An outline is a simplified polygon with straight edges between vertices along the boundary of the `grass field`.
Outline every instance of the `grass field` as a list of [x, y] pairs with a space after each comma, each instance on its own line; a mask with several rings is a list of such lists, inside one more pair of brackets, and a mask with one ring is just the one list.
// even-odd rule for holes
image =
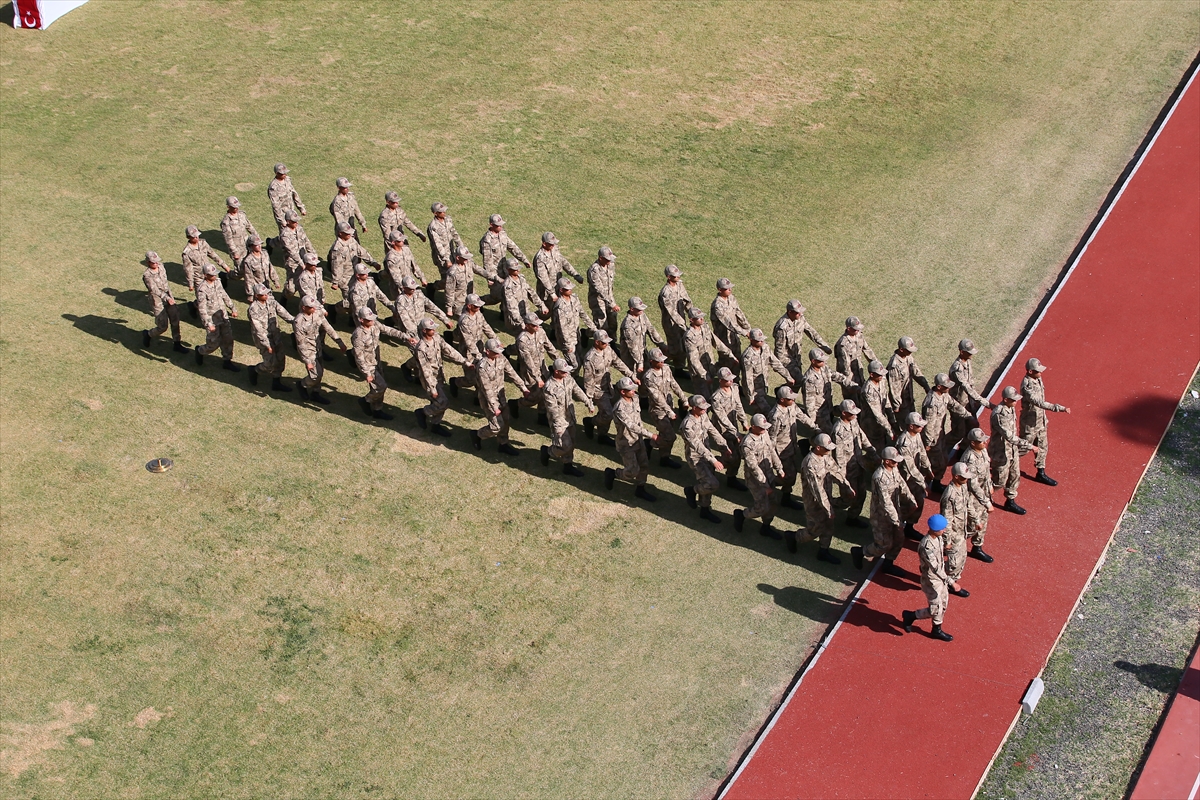
[[[212, 232], [233, 192], [262, 232], [271, 226], [265, 193], [272, 163], [285, 160], [311, 211], [306, 226], [320, 249], [333, 238], [325, 210], [337, 176], [347, 174], [371, 217], [390, 188], [423, 226], [430, 201], [444, 200], [472, 246], [495, 210], [528, 254], [548, 228], [579, 268], [606, 242], [618, 252], [617, 297], [656, 294], [666, 262], [679, 263], [694, 297], [707, 306], [716, 277], [728, 274], [754, 324], [769, 328], [790, 296], [804, 299], [813, 322], [832, 341], [844, 316], [859, 314], [878, 353], [903, 333], [916, 336], [927, 374], [946, 368], [961, 335], [978, 342], [982, 368], [998, 363], [1194, 54], [1200, 34], [1196, 4], [504, 4], [363, 6], [334, 3], [90, 3], [43, 32], [0, 30], [0, 512], [3, 520], [0, 634], [0, 785], [6, 795], [47, 797], [264, 796], [692, 796], [712, 788], [859, 576], [731, 528], [698, 528], [674, 474], [651, 477], [663, 497], [652, 509], [631, 504], [628, 487], [609, 496], [594, 470], [611, 463], [612, 451], [584, 452], [589, 478], [568, 484], [536, 461], [543, 434], [524, 420], [513, 438], [528, 451], [512, 462], [472, 451], [461, 429], [448, 444], [421, 436], [408, 412], [389, 425], [366, 424], [353, 400], [364, 391], [339, 360], [332, 369], [335, 403], [326, 413], [253, 392], [241, 376], [139, 347], [147, 324], [138, 260], [150, 248], [177, 262], [187, 223]], [[409, 412], [420, 403], [391, 368], [389, 404]], [[479, 425], [473, 408], [457, 405], [447, 419], [457, 429]], [[157, 455], [176, 459], [171, 473], [151, 476], [142, 465]], [[242, 322], [236, 359], [257, 363]], [[714, 505], [725, 516], [742, 497], [724, 494]], [[839, 530], [842, 554], [862, 534]], [[374, 227], [363, 242], [381, 256]]]

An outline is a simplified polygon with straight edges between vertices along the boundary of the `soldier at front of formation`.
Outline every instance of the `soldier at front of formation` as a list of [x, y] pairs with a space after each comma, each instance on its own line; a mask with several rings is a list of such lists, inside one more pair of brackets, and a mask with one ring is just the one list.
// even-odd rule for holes
[[952, 468], [951, 481], [943, 493], [940, 502], [940, 513], [949, 522], [945, 534], [945, 549], [950, 593], [967, 598], [970, 593], [959, 585], [966, 561], [966, 538], [981, 526], [973, 510], [975, 503], [971, 495], [970, 476], [970, 466], [958, 461]]
[[932, 479], [932, 473], [922, 434], [927, 422], [916, 412], [910, 412], [904, 419], [905, 429], [897, 435], [894, 445], [900, 456], [900, 470], [914, 499], [914, 506], [908, 510], [904, 534], [914, 539], [921, 538], [913, 525], [919, 521], [927, 494], [926, 488], [927, 482]]
[[666, 281], [658, 296], [658, 303], [660, 308], [662, 329], [667, 343], [666, 350], [668, 357], [678, 364], [683, 364], [685, 357], [684, 338], [690, 326], [688, 312], [692, 305], [688, 292], [682, 281], [682, 272], [676, 265], [670, 264], [664, 270]]
[[[470, 252], [466, 247], [460, 247], [455, 251], [453, 262], [443, 273], [442, 280], [446, 314], [451, 317], [456, 317], [464, 305], [468, 294], [474, 295], [472, 275], [486, 276], [483, 270], [473, 262]], [[487, 298], [481, 298], [481, 302], [487, 302]], [[489, 298], [493, 297], [489, 292]], [[494, 303], [495, 299], [490, 300]]]
[[868, 381], [861, 387], [858, 403], [865, 413], [860, 420], [860, 424], [876, 450], [880, 451], [894, 441], [895, 435], [886, 380], [887, 369], [880, 361], [872, 360], [868, 366]]
[[379, 215], [378, 222], [384, 242], [392, 242], [391, 235], [396, 232], [403, 236], [405, 228], [412, 233], [424, 243], [427, 237], [411, 220], [400, 205], [400, 197], [396, 191], [387, 191], [384, 196], [385, 206]]
[[[732, 354], [742, 353], [741, 338], [750, 334], [751, 328], [749, 321], [733, 293], [734, 284], [729, 278], [719, 278], [716, 284], [717, 294], [710, 307], [710, 315], [711, 325], [715, 334], [729, 349]], [[725, 360], [721, 364], [732, 369], [738, 366], [731, 361]]]
[[[449, 405], [448, 392], [442, 363], [449, 360], [467, 368], [469, 361], [437, 334], [437, 323], [428, 317], [418, 323], [418, 340], [413, 349], [417, 360], [420, 381], [429, 398], [429, 403], [415, 412], [418, 425], [444, 437], [448, 437], [451, 431], [441, 422]], [[461, 323], [458, 330], [462, 332]]]
[[295, 317], [293, 323], [294, 338], [298, 355], [307, 370], [306, 376], [301, 380], [299, 391], [301, 398], [323, 405], [329, 405], [329, 399], [320, 392], [324, 369], [324, 342], [327, 335], [334, 339], [343, 353], [347, 352], [346, 344], [329, 323], [318, 299], [313, 295], [302, 295], [300, 303], [301, 311]]
[[369, 269], [365, 264], [360, 262], [354, 266], [354, 278], [348, 291], [349, 309], [354, 319], [361, 320], [358, 314], [359, 309], [366, 307], [371, 309], [374, 313], [378, 314], [378, 303], [395, 312], [395, 304], [388, 298], [371, 277]]
[[563, 356], [553, 345], [543, 329], [543, 322], [536, 314], [526, 314], [524, 321], [524, 329], [517, 335], [515, 344], [518, 357], [517, 372], [525, 382], [529, 390], [524, 398], [509, 400], [509, 410], [512, 417], [518, 418], [520, 405], [539, 408], [538, 423], [543, 425], [549, 423], [544, 404], [544, 391], [545, 380], [548, 375], [546, 364], [547, 357], [553, 362]]
[[289, 211], [298, 213], [301, 217], [307, 215], [306, 209], [291, 181], [288, 168], [283, 163], [277, 163], [274, 167], [275, 176], [268, 186], [267, 193], [275, 221], [281, 234], [286, 223], [286, 215]]
[[948, 523], [941, 515], [934, 515], [929, 522], [929, 533], [922, 538], [918, 546], [922, 589], [928, 602], [928, 607], [914, 611], [905, 610], [901, 614], [906, 632], [912, 632], [916, 619], [932, 619], [932, 637], [947, 642], [952, 641], [953, 637], [941, 628], [948, 602], [947, 589], [949, 581], [944, 565], [944, 548], [942, 533]]
[[684, 334], [684, 351], [687, 365], [692, 377], [694, 393], [710, 395], [717, 365], [713, 355], [714, 348], [721, 359], [731, 361], [736, 367], [741, 363], [729, 348], [714, 334], [712, 329], [705, 321], [703, 312], [699, 308], [691, 307], [688, 311], [689, 326]]
[[876, 360], [874, 352], [866, 341], [863, 333], [865, 326], [858, 317], [852, 316], [847, 318], [845, 332], [837, 341], [834, 346], [837, 371], [852, 378], [860, 387], [866, 385], [867, 375], [863, 365]]
[[839, 466], [831, 454], [836, 446], [829, 434], [821, 433], [816, 436], [809, 453], [800, 464], [799, 474], [806, 517], [806, 527], [787, 536], [789, 552], [796, 552], [796, 545], [818, 540], [817, 560], [837, 565], [842, 561], [830, 552], [834, 523], [834, 509], [832, 491], [835, 486], [839, 487], [843, 499], [856, 498], [856, 492], [843, 475]]
[[389, 275], [391, 291], [397, 293], [405, 277], [411, 277], [422, 287], [428, 287], [428, 281], [416, 263], [406, 237], [402, 232], [392, 231], [388, 236], [388, 249], [385, 255], [384, 269]]
[[617, 315], [620, 309], [614, 298], [615, 266], [615, 255], [610, 247], [606, 245], [599, 249], [596, 261], [589, 268], [586, 274], [588, 285], [588, 306], [592, 314], [595, 328], [607, 331], [611, 337], [617, 335]]
[[908, 336], [899, 338], [897, 347], [887, 366], [888, 398], [894, 418], [899, 421], [915, 410], [917, 406], [914, 396], [914, 384], [920, 385], [927, 394], [930, 390], [929, 383], [915, 363], [912, 353], [916, 352], [917, 346], [912, 338]]
[[247, 253], [247, 241], [250, 236], [259, 236], [256, 230], [240, 207], [240, 202], [236, 196], [229, 196], [226, 200], [227, 212], [219, 225], [229, 253], [235, 264], [240, 263]]
[[794, 387], [796, 382], [786, 367], [765, 345], [765, 333], [760, 329], [754, 328], [748, 332], [749, 345], [741, 354], [741, 367], [742, 389], [745, 394], [747, 406], [753, 411], [768, 414], [772, 407], [767, 371], [771, 369], [784, 378], [788, 385]]
[[947, 373], [940, 373], [935, 376], [933, 391], [928, 393], [923, 404], [921, 413], [927, 424], [923, 431], [923, 436], [930, 463], [932, 476], [931, 491], [936, 494], [943, 490], [942, 478], [949, 463], [949, 456], [955, 442], [949, 434], [956, 422], [964, 422], [972, 416], [968, 410], [951, 396], [950, 392], [954, 387], [954, 382]]
[[746, 486], [737, 476], [741, 461], [741, 449], [742, 433], [747, 423], [746, 413], [742, 405], [739, 391], [734, 382], [736, 378], [729, 368], [723, 367], [717, 370], [717, 386], [713, 389], [710, 400], [714, 425], [724, 438], [732, 454], [731, 459], [726, 462], [726, 483], [728, 487], [737, 490], [745, 490]]
[[666, 357], [660, 348], [654, 348], [649, 354], [649, 365], [642, 375], [642, 379], [649, 401], [649, 411], [655, 422], [660, 466], [678, 469], [683, 465], [671, 457], [676, 438], [675, 421], [677, 417], [674, 408], [673, 398], [677, 398], [681, 409], [687, 397], [674, 377], [671, 369], [666, 363]]
[[969, 555], [985, 563], [992, 563], [995, 559], [983, 549], [989, 516], [993, 505], [992, 500], [994, 489], [991, 479], [990, 457], [987, 444], [990, 437], [980, 428], [973, 428], [967, 435], [967, 446], [963, 451], [958, 462], [968, 469], [968, 483], [972, 500], [972, 510], [976, 523], [971, 534], [972, 546]]
[[575, 419], [575, 400], [583, 402], [591, 413], [596, 413], [592, 402], [570, 375], [570, 364], [564, 359], [559, 358], [554, 361], [549, 379], [545, 383], [543, 394], [548, 421], [551, 431], [551, 444], [540, 447], [540, 460], [543, 466], [547, 466], [551, 458], [562, 461], [562, 473], [581, 478], [584, 472], [574, 462], [576, 424]]
[[1032, 442], [1019, 436], [1015, 406], [1022, 398], [1015, 387], [1007, 386], [1002, 393], [1002, 402], [991, 414], [991, 440], [989, 444], [989, 455], [991, 460], [992, 482], [996, 489], [1003, 488], [1006, 500], [1002, 509], [1023, 516], [1027, 511], [1016, 503], [1020, 479], [1020, 457], [1030, 451], [1039, 454], [1040, 448]]
[[260, 352], [261, 363], [248, 368], [251, 385], [257, 385], [260, 376], [270, 377], [272, 391], [290, 392], [291, 388], [283, 384], [282, 376], [286, 366], [286, 359], [283, 349], [283, 339], [278, 326], [278, 319], [281, 318], [294, 325], [296, 320], [287, 310], [278, 304], [267, 285], [260, 283], [252, 288], [253, 297], [247, 312], [254, 343]]
[[595, 432], [597, 443], [613, 445], [616, 441], [607, 433], [613, 417], [613, 392], [611, 372], [614, 368], [624, 376], [635, 380], [635, 384], [640, 384], [632, 370], [617, 358], [616, 351], [610, 346], [612, 339], [605, 329], [600, 328], [595, 331], [592, 347], [585, 358], [581, 370], [584, 392], [593, 402], [597, 410], [595, 414], [583, 419], [585, 436], [591, 440]]
[[537, 291], [547, 305], [553, 306], [557, 296], [557, 287], [564, 274], [571, 276], [578, 283], [582, 283], [584, 279], [570, 263], [557, 247], [559, 240], [552, 232], [546, 231], [542, 236], [542, 246], [534, 256], [533, 263]]
[[[204, 269], [208, 264], [218, 266], [227, 274], [231, 268], [225, 263], [211, 246], [200, 238], [200, 231], [195, 225], [186, 227], [185, 234], [188, 242], [182, 252], [181, 259], [187, 281], [188, 289], [198, 294], [200, 286], [204, 281]], [[189, 310], [193, 319], [198, 316], [198, 299], [189, 304]]]
[[557, 281], [557, 298], [552, 305], [552, 319], [555, 336], [567, 362], [573, 371], [579, 367], [580, 328], [593, 331], [592, 322], [579, 299], [575, 294], [570, 279], [563, 277]]
[[196, 363], [202, 366], [204, 356], [209, 354], [220, 348], [223, 360], [222, 367], [227, 370], [237, 372], [241, 368], [233, 362], [234, 341], [230, 319], [237, 317], [236, 308], [217, 278], [218, 270], [214, 264], [206, 264], [203, 268], [203, 277], [196, 289], [198, 311], [200, 322], [208, 332], [205, 344], [197, 346], [195, 350]]
[[822, 431], [832, 433], [833, 423], [833, 403], [832, 384], [837, 383], [842, 386], [844, 394], [850, 394], [860, 387], [848, 376], [834, 371], [827, 366], [825, 352], [820, 348], [812, 348], [809, 353], [810, 368], [803, 374], [800, 385], [806, 415], [815, 420]]
[[526, 268], [532, 268], [532, 264], [504, 229], [505, 222], [500, 214], [492, 214], [489, 218], [489, 227], [480, 240], [479, 249], [484, 270], [491, 275], [497, 274], [500, 268], [502, 259], [507, 258], [514, 259]]
[[868, 482], [879, 463], [878, 452], [857, 422], [861, 412], [854, 400], [846, 399], [839, 406], [839, 419], [834, 424], [831, 438], [834, 443], [833, 458], [853, 492], [847, 509], [846, 524], [851, 527], [866, 528], [868, 524], [860, 515], [865, 501]]
[[248, 249], [240, 264], [240, 270], [248, 303], [253, 302], [255, 294], [255, 287], [259, 284], [266, 284], [268, 288], [276, 290], [281, 289], [278, 277], [267, 253], [263, 251], [262, 241], [257, 234], [253, 234], [246, 242]]
[[710, 405], [702, 395], [696, 394], [689, 399], [689, 412], [680, 427], [680, 434], [685, 446], [685, 457], [695, 477], [695, 484], [684, 487], [686, 501], [691, 508], [700, 508], [700, 517], [710, 522], [719, 523], [720, 519], [711, 509], [711, 497], [720, 485], [716, 473], [724, 471], [725, 465], [713, 456], [710, 448], [715, 447], [721, 450], [725, 461], [733, 461], [733, 455], [724, 438], [709, 419], [706, 413]]
[[917, 505], [899, 468], [901, 457], [896, 448], [890, 446], [884, 448], [880, 454], [881, 464], [872, 477], [870, 512], [870, 525], [874, 540], [865, 547], [851, 547], [851, 554], [856, 568], [862, 569], [865, 557], [882, 560], [881, 571], [888, 574], [897, 575], [902, 571], [893, 563], [905, 544], [904, 519], [907, 515], [907, 509]]
[[503, 282], [502, 295], [502, 309], [506, 327], [514, 337], [523, 329], [525, 315], [532, 313], [534, 307], [543, 318], [549, 316], [549, 309], [521, 274], [521, 265], [515, 258], [507, 257], [500, 263], [505, 272], [506, 276]]
[[329, 210], [334, 222], [335, 235], [343, 224], [349, 226], [352, 236], [359, 241], [359, 233], [355, 225], [364, 233], [366, 232], [365, 218], [357, 202], [355, 195], [351, 190], [352, 184], [346, 177], [338, 177], [335, 183], [337, 191], [329, 206]]
[[283, 295], [285, 304], [293, 296], [302, 296], [306, 293], [299, 288], [299, 278], [305, 267], [307, 254], [311, 254], [313, 258], [319, 258], [317, 251], [299, 222], [299, 216], [294, 210], [285, 211], [284, 220], [277, 242], [283, 249], [285, 256], [285, 282]]
[[774, 351], [777, 358], [786, 365], [798, 383], [807, 369], [803, 345], [803, 337], [808, 336], [810, 340], [828, 354], [832, 353], [832, 349], [812, 326], [808, 324], [805, 318], [806, 309], [797, 298], [788, 302], [784, 315], [779, 318], [773, 329]]
[[772, 438], [768, 434], [769, 424], [764, 414], [754, 414], [750, 421], [749, 430], [740, 443], [742, 459], [745, 464], [746, 484], [752, 498], [752, 504], [747, 508], [734, 510], [734, 526], [736, 531], [741, 532], [746, 519], [761, 519], [760, 535], [777, 540], [782, 539], [782, 534], [774, 530], [771, 525], [779, 506], [779, 493], [774, 487], [782, 482], [783, 469]]
[[637, 384], [634, 379], [625, 376], [616, 386], [618, 395], [614, 403], [613, 414], [617, 432], [616, 446], [623, 465], [620, 471], [607, 467], [604, 472], [605, 485], [607, 489], [612, 490], [616, 477], [635, 485], [635, 496], [652, 503], [657, 499], [646, 487], [649, 471], [649, 465], [647, 439], [651, 446], [657, 444], [657, 435], [645, 428], [642, 422], [640, 404], [636, 396]]
[[1035, 480], [1049, 486], [1056, 486], [1057, 482], [1046, 474], [1046, 461], [1048, 445], [1046, 412], [1064, 413], [1071, 414], [1070, 409], [1066, 406], [1047, 402], [1045, 398], [1045, 390], [1041, 375], [1046, 368], [1037, 358], [1029, 358], [1026, 363], [1026, 374], [1022, 381], [1020, 392], [1022, 396], [1020, 418], [1021, 438], [1032, 443], [1037, 447], [1035, 465], [1037, 471]]
[[527, 398], [530, 389], [517, 373], [504, 355], [504, 344], [498, 339], [492, 338], [486, 343], [483, 356], [475, 363], [475, 376], [479, 405], [485, 414], [486, 424], [471, 434], [472, 446], [477, 450], [481, 449], [483, 439], [497, 438], [499, 453], [514, 456], [520, 452], [509, 442], [510, 420], [509, 406], [505, 394], [505, 379], [510, 380]]
[[959, 443], [969, 430], [979, 427], [977, 416], [983, 407], [994, 411], [996, 406], [980, 394], [974, 387], [971, 360], [977, 349], [971, 339], [963, 339], [958, 343], [959, 355], [948, 371], [949, 377], [956, 383], [952, 396], [971, 413], [970, 420], [954, 419], [951, 435], [952, 443]]
[[661, 348], [666, 346], [666, 341], [655, 327], [646, 312], [647, 305], [640, 297], [634, 296], [628, 300], [628, 312], [620, 324], [619, 347], [621, 360], [639, 375], [645, 370], [644, 357], [649, 348], [647, 340], [655, 346]]
[[409, 334], [386, 325], [378, 320], [376, 313], [369, 306], [361, 306], [356, 313], [358, 323], [352, 335], [352, 345], [354, 362], [367, 381], [368, 390], [365, 396], [359, 400], [360, 406], [367, 415], [380, 420], [392, 420], [393, 416], [383, 410], [384, 401], [387, 385], [382, 368], [379, 343], [382, 334], [402, 341], [415, 348], [416, 339]]
[[783, 492], [781, 505], [796, 509], [803, 508], [803, 503], [792, 496], [800, 462], [807, 452], [811, 437], [819, 433], [812, 420], [805, 415], [802, 408], [795, 402], [796, 396], [794, 391], [789, 385], [777, 387], [776, 394], [777, 402], [767, 415], [772, 439], [783, 468], [781, 488]]
[[[455, 330], [455, 338], [459, 353], [463, 356], [465, 364], [474, 364], [482, 357], [486, 341], [497, 337], [481, 310], [484, 304], [482, 298], [474, 294], [468, 294], [460, 313], [457, 318], [457, 326]], [[469, 388], [475, 386], [473, 374], [468, 370], [462, 378], [451, 378], [448, 383], [450, 394], [456, 398], [460, 388]]]
[[[337, 238], [328, 252], [327, 259], [330, 268], [331, 286], [342, 294], [341, 308], [350, 313], [349, 292], [355, 265], [364, 262], [377, 268], [382, 267], [354, 236], [355, 230], [350, 223], [342, 222], [337, 225]], [[336, 320], [336, 309], [330, 314], [331, 320]]]
[[[462, 240], [447, 212], [447, 206], [439, 201], [431, 204], [432, 219], [427, 227], [427, 235], [431, 250], [432, 263], [439, 271], [439, 275], [444, 278], [446, 271], [456, 262], [454, 257], [460, 248], [466, 249]], [[451, 313], [448, 304], [447, 313]]]
[[143, 346], [148, 347], [153, 339], [163, 334], [170, 328], [173, 340], [173, 349], [178, 352], [188, 352], [188, 347], [181, 342], [178, 308], [169, 284], [165, 269], [159, 255], [153, 251], [147, 251], [145, 258], [146, 268], [143, 273], [143, 281], [147, 289], [147, 294], [152, 313], [155, 319], [155, 327], [151, 330], [143, 330], [142, 335]]

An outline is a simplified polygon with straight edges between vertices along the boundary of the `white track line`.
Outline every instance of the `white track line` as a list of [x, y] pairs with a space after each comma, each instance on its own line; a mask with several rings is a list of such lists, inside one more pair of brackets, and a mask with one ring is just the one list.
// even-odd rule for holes
[[[1195, 71], [1186, 84], [1120, 188], [1086, 242], [1075, 258], [1043, 309], [987, 393], [986, 397], [991, 397], [1007, 375], [1091, 244], [1137, 172], [1188, 91], [1196, 77]], [[735, 784], [798, 691], [805, 677], [813, 669], [863, 592], [870, 584], [879, 566], [877, 562], [871, 572], [851, 598], [837, 622], [820, 643], [817, 650], [799, 678], [758, 736], [751, 748], [716, 799], [723, 800]], [[977, 793], [1007, 737], [1006, 733], [971, 797]], [[1189, 798], [1189, 800], [1197, 800], [1197, 794], [1200, 790], [1200, 774]]]
[[1188, 800], [1196, 800], [1198, 793], [1200, 793], [1200, 773], [1198, 773], [1195, 781], [1188, 796]]

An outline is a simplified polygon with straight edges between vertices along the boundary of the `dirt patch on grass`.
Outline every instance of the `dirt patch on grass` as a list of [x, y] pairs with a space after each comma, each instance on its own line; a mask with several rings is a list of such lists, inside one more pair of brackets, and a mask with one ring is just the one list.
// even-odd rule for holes
[[155, 723], [170, 715], [172, 710], [169, 707], [166, 712], [157, 711], [154, 707], [147, 707], [138, 712], [130, 723], [130, 727], [136, 727], [143, 730]]
[[551, 518], [568, 522], [565, 528], [559, 524], [549, 535], [550, 540], [560, 540], [566, 537], [592, 533], [601, 529], [615, 520], [628, 518], [628, 510], [621, 505], [582, 500], [571, 496], [561, 496], [552, 499], [547, 506]]
[[429, 455], [437, 451], [437, 447], [431, 443], [397, 432], [390, 447], [390, 452], [411, 456], [424, 456]]
[[47, 761], [49, 751], [62, 749], [67, 739], [74, 734], [76, 726], [95, 717], [97, 706], [90, 704], [82, 705], [67, 701], [51, 705], [52, 720], [40, 723], [0, 723], [4, 731], [0, 736], [0, 771], [16, 778], [31, 768]]

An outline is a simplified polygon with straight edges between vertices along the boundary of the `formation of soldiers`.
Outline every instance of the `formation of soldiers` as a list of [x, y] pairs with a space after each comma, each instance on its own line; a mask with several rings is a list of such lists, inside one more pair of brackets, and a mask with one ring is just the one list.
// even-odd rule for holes
[[[630, 483], [637, 498], [656, 501], [648, 482], [652, 461], [667, 469], [689, 468], [694, 479], [684, 490], [687, 504], [709, 523], [720, 523], [711, 501], [721, 485], [750, 495], [750, 502], [732, 512], [735, 530], [756, 519], [762, 536], [783, 540], [789, 551], [816, 540], [816, 559], [838, 565], [831, 548], [835, 514], [844, 509], [846, 526], [872, 529], [873, 542], [850, 550], [859, 570], [869, 557], [890, 573], [906, 538], [922, 539], [915, 529], [927, 496], [940, 497], [943, 527], [923, 539], [919, 550], [939, 553], [921, 573], [936, 637], [950, 639], [941, 629], [947, 594], [968, 595], [959, 583], [968, 556], [991, 563], [983, 544], [992, 507], [1024, 515], [1017, 502], [1021, 455], [1034, 452], [1038, 482], [1056, 485], [1046, 473], [1047, 413], [1070, 410], [1046, 401], [1040, 361], [1029, 358], [1021, 388], [1005, 387], [996, 405], [974, 387], [972, 341], [960, 340], [958, 359], [930, 383], [914, 358], [918, 348], [912, 337], [901, 337], [885, 364], [866, 341], [864, 322], [852, 315], [832, 346], [807, 322], [804, 304], [790, 299], [771, 329], [772, 345], [741, 309], [731, 280], [721, 277], [707, 311], [692, 301], [679, 266], [665, 267], [657, 328], [640, 296], [620, 305], [614, 294], [617, 255], [604, 245], [583, 275], [563, 255], [553, 232], [545, 232], [532, 262], [507, 233], [502, 215], [493, 214], [479, 243], [479, 260], [467, 249], [444, 203], [434, 203], [424, 231], [412, 223], [395, 192], [387, 192], [377, 222], [387, 249], [381, 263], [360, 242], [368, 227], [349, 180], [338, 177], [330, 211], [335, 239], [325, 255], [329, 297], [321, 257], [300, 221], [308, 214], [284, 164], [277, 164], [267, 192], [278, 233], [264, 240], [232, 196], [220, 225], [230, 264], [189, 225], [182, 257], [191, 315], [206, 330], [206, 341], [193, 350], [198, 366], [219, 349], [223, 368], [237, 372], [231, 319], [239, 315], [230, 291], [245, 299], [252, 338], [262, 360], [247, 370], [252, 385], [269, 378], [272, 392], [292, 392], [283, 380], [287, 362], [280, 319], [289, 324], [303, 375], [297, 388], [302, 402], [329, 405], [322, 378], [332, 339], [366, 383], [359, 405], [371, 419], [391, 420], [380, 340], [385, 336], [410, 353], [399, 372], [424, 390], [428, 403], [415, 411], [417, 425], [443, 437], [453, 433], [443, 420], [452, 398], [472, 396], [485, 422], [470, 434], [474, 449], [495, 438], [500, 454], [519, 454], [509, 437], [511, 420], [527, 408], [550, 433], [538, 451], [543, 466], [557, 460], [568, 477], [585, 475], [575, 460], [578, 403], [588, 410], [581, 424], [585, 437], [616, 448], [621, 465], [604, 469], [604, 484]], [[145, 347], [170, 330], [176, 351], [188, 352], [181, 340], [179, 307], [158, 254], [147, 252], [143, 277], [156, 327], [142, 332]], [[794, 531], [777, 531], [773, 524], [781, 506], [804, 511], [805, 524]], [[429, 244], [431, 269], [427, 276], [410, 246], [409, 234]], [[507, 346], [483, 312], [488, 305], [499, 306], [500, 327], [515, 340]], [[989, 407], [991, 435], [979, 428], [978, 412]], [[351, 330], [348, 346], [334, 325], [340, 318]], [[587, 308], [574, 288], [587, 282]], [[277, 251], [283, 268], [282, 282], [271, 259]], [[461, 375], [446, 376], [446, 362], [461, 368]], [[683, 461], [672, 454], [682, 438]], [[773, 391], [770, 372], [783, 381]], [[869, 489], [868, 519], [861, 517]]]

